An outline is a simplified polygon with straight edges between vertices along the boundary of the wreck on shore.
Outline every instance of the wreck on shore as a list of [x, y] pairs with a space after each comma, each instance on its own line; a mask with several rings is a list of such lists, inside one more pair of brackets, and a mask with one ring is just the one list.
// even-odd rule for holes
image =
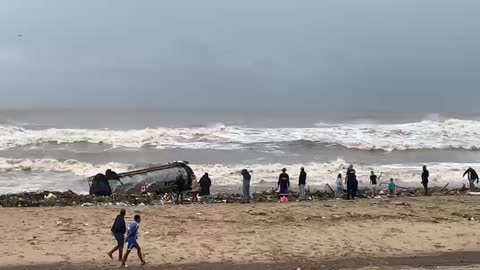
[[144, 193], [164, 193], [173, 192], [176, 187], [176, 182], [180, 177], [184, 182], [185, 191], [189, 192], [192, 181], [197, 179], [192, 169], [188, 166], [188, 162], [184, 161], [177, 161], [168, 164], [149, 167], [147, 168], [120, 173], [118, 174], [110, 170], [107, 171], [105, 175], [100, 173], [94, 176], [88, 177], [89, 189], [90, 195], [105, 196], [121, 193], [133, 194]]

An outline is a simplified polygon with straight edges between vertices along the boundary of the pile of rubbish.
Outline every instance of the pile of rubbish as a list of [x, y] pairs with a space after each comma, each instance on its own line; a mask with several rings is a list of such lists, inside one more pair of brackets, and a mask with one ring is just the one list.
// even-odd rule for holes
[[29, 192], [14, 194], [0, 195], [0, 207], [29, 207], [68, 206], [84, 206], [107, 205], [147, 205], [152, 204], [152, 197], [147, 194], [137, 194], [133, 195], [125, 194], [116, 194], [111, 196], [105, 197], [90, 195], [85, 195], [77, 194], [71, 191], [61, 192], [56, 192], [45, 191], [41, 192]]
[[[110, 196], [101, 196], [77, 194], [71, 191], [61, 192], [56, 192], [45, 191], [41, 192], [29, 192], [14, 194], [0, 195], [0, 207], [44, 207], [81, 206], [85, 207], [100, 206], [125, 206], [162, 205], [175, 203], [175, 196], [171, 193], [162, 194], [154, 193], [143, 193], [128, 194], [124, 193], [114, 194]], [[242, 194], [221, 192], [201, 199], [202, 203], [243, 203], [243, 198]], [[327, 185], [324, 190], [307, 190], [307, 200], [312, 201], [322, 201], [329, 200], [334, 198], [334, 191]], [[252, 202], [262, 203], [279, 201], [278, 193], [273, 189], [252, 194]], [[430, 193], [435, 196], [456, 195], [464, 194], [469, 190], [465, 187], [458, 189], [447, 189], [446, 185], [443, 189], [438, 187], [430, 189]], [[412, 197], [423, 196], [423, 189], [400, 189], [395, 196], [408, 197]], [[373, 197], [369, 188], [359, 189], [358, 198], [369, 198]], [[289, 197], [289, 201], [297, 201], [300, 197], [299, 193], [295, 192], [290, 192]], [[191, 203], [188, 197], [183, 203]], [[386, 195], [381, 190], [380, 195]]]

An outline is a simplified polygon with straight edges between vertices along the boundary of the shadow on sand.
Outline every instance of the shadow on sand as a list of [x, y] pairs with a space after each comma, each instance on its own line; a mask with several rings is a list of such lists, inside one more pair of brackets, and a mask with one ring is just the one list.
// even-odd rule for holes
[[[386, 257], [346, 258], [334, 260], [321, 260], [317, 261], [305, 260], [298, 258], [298, 262], [291, 262], [271, 264], [244, 264], [222, 263], [208, 263], [184, 265], [166, 265], [152, 264], [145, 266], [139, 266], [137, 261], [132, 261], [129, 269], [150, 269], [173, 270], [271, 270], [294, 270], [299, 268], [303, 270], [312, 269], [327, 270], [338, 269], [358, 269], [372, 266], [381, 267], [387, 269], [394, 269], [398, 267], [430, 268], [437, 266], [448, 266], [452, 267], [459, 266], [480, 265], [480, 252], [455, 252], [430, 255], [414, 256], [392, 257]], [[106, 263], [97, 263], [89, 262], [81, 264], [72, 264], [64, 261], [64, 263], [29, 265], [6, 267], [0, 267], [0, 269], [19, 270], [54, 270], [74, 270], [109, 269], [120, 269], [119, 265], [110, 262]]]

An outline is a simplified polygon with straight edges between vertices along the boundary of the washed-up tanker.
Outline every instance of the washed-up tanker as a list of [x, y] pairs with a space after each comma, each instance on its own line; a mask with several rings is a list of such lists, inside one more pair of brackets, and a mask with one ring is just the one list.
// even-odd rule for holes
[[117, 193], [146, 193], [150, 192], [163, 193], [175, 191], [176, 185], [176, 181], [180, 176], [184, 182], [184, 186], [186, 191], [190, 190], [191, 184], [193, 180], [196, 180], [195, 174], [186, 161], [179, 162], [173, 162], [168, 164], [155, 166], [137, 170], [120, 173], [118, 174], [109, 170], [106, 174], [98, 174], [87, 179], [90, 187], [89, 193], [92, 195], [103, 196], [108, 196]]

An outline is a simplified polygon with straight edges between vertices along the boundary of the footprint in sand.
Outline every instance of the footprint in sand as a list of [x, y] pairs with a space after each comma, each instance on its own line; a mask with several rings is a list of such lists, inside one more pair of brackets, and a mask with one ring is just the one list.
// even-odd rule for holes
[[214, 249], [213, 249], [209, 246], [205, 244], [204, 245], [203, 243], [199, 245], [204, 248], [205, 249], [206, 249], [211, 252], [214, 252]]

